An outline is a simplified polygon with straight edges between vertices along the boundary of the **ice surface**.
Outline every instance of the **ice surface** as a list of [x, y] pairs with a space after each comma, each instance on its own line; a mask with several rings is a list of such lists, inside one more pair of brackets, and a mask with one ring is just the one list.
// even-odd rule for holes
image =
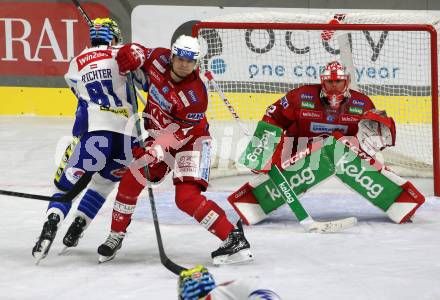
[[[256, 258], [254, 264], [235, 266], [215, 267], [211, 265], [210, 252], [218, 247], [219, 241], [175, 207], [172, 187], [168, 182], [155, 191], [156, 201], [166, 252], [173, 261], [187, 267], [204, 263], [213, 274], [217, 282], [240, 278], [259, 277], [261, 287], [274, 289], [283, 299], [440, 299], [440, 255], [440, 203], [438, 198], [429, 197], [412, 224], [397, 225], [389, 221], [382, 212], [335, 181], [329, 181], [303, 197], [301, 201], [315, 219], [324, 220], [353, 216], [360, 220], [357, 226], [344, 232], [324, 235], [305, 233], [288, 209], [283, 208], [262, 224], [244, 229]], [[76, 247], [61, 257], [57, 254], [64, 248], [61, 240], [71, 221], [74, 209], [59, 231], [48, 257], [35, 267], [31, 250], [44, 222], [46, 203], [40, 201], [0, 196], [0, 299], [176, 299], [176, 277], [160, 264], [153, 225], [146, 194], [143, 193], [122, 248], [114, 261], [98, 265], [96, 249], [105, 239], [109, 232], [113, 193]], [[72, 120], [67, 118], [0, 117], [0, 189], [49, 195], [56, 166], [56, 148], [62, 149], [68, 139]], [[230, 217], [235, 216], [225, 199], [230, 192], [245, 182], [245, 176], [214, 180], [207, 195], [224, 207]], [[416, 185], [428, 195], [432, 195], [432, 180], [416, 180]]]

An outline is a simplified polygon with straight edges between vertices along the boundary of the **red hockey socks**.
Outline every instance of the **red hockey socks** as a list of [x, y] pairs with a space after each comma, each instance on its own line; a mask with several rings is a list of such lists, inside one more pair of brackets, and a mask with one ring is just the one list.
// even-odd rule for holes
[[225, 240], [230, 232], [234, 229], [234, 226], [229, 222], [223, 209], [211, 200], [206, 199], [206, 197], [202, 195], [200, 186], [194, 183], [180, 183], [176, 185], [176, 204], [178, 208], [194, 218], [204, 227], [222, 240]]

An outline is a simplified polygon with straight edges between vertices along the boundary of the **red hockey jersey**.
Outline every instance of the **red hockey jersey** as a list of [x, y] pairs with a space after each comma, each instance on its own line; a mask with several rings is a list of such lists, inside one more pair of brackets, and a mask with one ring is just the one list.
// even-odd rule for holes
[[343, 102], [337, 111], [323, 104], [325, 103], [320, 98], [321, 85], [318, 84], [314, 85], [306, 85], [292, 90], [268, 108], [264, 117], [263, 121], [279, 126], [285, 130], [285, 135], [289, 137], [313, 137], [325, 134], [327, 135], [336, 130], [348, 136], [353, 136], [357, 133], [358, 125], [361, 115], [365, 112], [374, 108], [374, 104], [368, 96], [353, 90], [350, 90], [351, 97]]
[[196, 138], [200, 136], [209, 136], [208, 125], [205, 114], [208, 103], [208, 98], [206, 88], [203, 82], [196, 71], [193, 72], [183, 80], [177, 83], [173, 81], [170, 74], [171, 70], [170, 59], [170, 49], [162, 48], [155, 48], [153, 49], [143, 48], [146, 56], [146, 60], [142, 68], [148, 88], [148, 99], [144, 112], [146, 114], [145, 121], [145, 127], [153, 137], [155, 133], [166, 128], [171, 124], [178, 124], [178, 129], [174, 135], [179, 140], [183, 140], [188, 137]]

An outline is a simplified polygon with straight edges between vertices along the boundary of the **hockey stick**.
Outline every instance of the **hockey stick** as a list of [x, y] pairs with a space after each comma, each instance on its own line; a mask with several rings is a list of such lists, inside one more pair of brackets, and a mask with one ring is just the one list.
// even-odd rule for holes
[[250, 136], [248, 131], [246, 127], [242, 124], [242, 122], [240, 118], [222, 90], [218, 85], [210, 71], [206, 71], [204, 74], [206, 78], [207, 78], [209, 82], [214, 88], [220, 96], [225, 105], [228, 109], [229, 111], [232, 115], [235, 121], [237, 121], [239, 125], [243, 131], [246, 136]]
[[81, 6], [78, 0], [72, 0], [72, 1], [79, 11], [83, 17], [86, 21], [89, 27], [92, 27], [93, 25], [92, 21], [91, 20]]
[[92, 174], [88, 174], [86, 173], [79, 179], [67, 193], [60, 197], [54, 197], [41, 195], [24, 193], [4, 190], [0, 190], [0, 195], [4, 195], [8, 196], [25, 198], [45, 201], [66, 202], [71, 202], [74, 198], [80, 194], [83, 189], [87, 186], [91, 179]]
[[300, 202], [297, 196], [290, 186], [289, 183], [276, 165], [273, 165], [271, 169], [268, 173], [268, 175], [279, 191], [283, 199], [288, 205], [297, 218], [299, 222], [303, 227], [306, 232], [321, 233], [337, 232], [354, 226], [357, 222], [356, 217], [351, 217], [332, 221], [322, 222], [315, 221], [307, 212]]
[[[151, 185], [148, 180], [149, 180], [149, 171], [147, 166], [145, 164], [144, 169], [145, 175], [147, 182], [147, 187], [148, 193], [155, 230], [159, 251], [160, 259], [162, 264], [169, 270], [178, 276], [182, 271], [187, 270], [187, 269], [175, 263], [169, 259], [165, 252], [163, 245], [155, 203], [153, 191]], [[129, 95], [132, 100], [133, 105], [133, 114], [135, 117], [138, 113], [137, 100], [133, 80], [133, 76], [131, 72], [127, 74], [127, 81], [129, 85]], [[142, 131], [140, 122], [142, 118], [136, 117], [136, 127], [137, 135], [139, 138], [139, 143], [142, 148], [145, 148], [145, 144], [142, 138]]]

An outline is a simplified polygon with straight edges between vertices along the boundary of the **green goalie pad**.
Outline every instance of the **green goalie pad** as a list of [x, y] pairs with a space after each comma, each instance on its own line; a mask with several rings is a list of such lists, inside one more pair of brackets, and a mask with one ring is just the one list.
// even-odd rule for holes
[[[282, 171], [283, 175], [289, 183], [296, 195], [298, 196], [334, 174], [335, 170], [331, 158], [329, 158], [327, 152], [333, 152], [328, 147], [333, 147], [332, 141], [328, 142], [326, 140], [322, 145], [313, 147], [313, 150], [307, 149], [302, 152], [297, 154], [292, 161], [294, 164]], [[273, 182], [269, 179], [267, 175], [260, 175], [260, 178], [268, 178], [263, 182], [255, 185], [251, 183], [254, 186], [252, 192], [254, 196], [259, 203], [264, 212], [268, 214], [285, 203], [280, 192], [276, 187]]]
[[402, 187], [381, 172], [383, 166], [377, 163], [370, 157], [356, 146], [349, 137], [342, 137], [337, 140], [333, 138], [334, 147], [327, 148], [329, 156], [333, 158], [333, 163], [335, 167], [335, 174], [338, 178], [352, 189], [361, 195], [373, 204], [385, 212], [392, 205], [402, 192]]
[[251, 139], [246, 149], [243, 153], [238, 161], [241, 165], [245, 166], [253, 170], [259, 171], [263, 170], [272, 158], [274, 152], [280, 142], [283, 130], [279, 127], [259, 120], [254, 135]]
[[[393, 181], [381, 172], [381, 166], [374, 164], [370, 157], [361, 151], [351, 143], [349, 138], [343, 137], [338, 140], [331, 136], [324, 141], [320, 146], [314, 146], [312, 150], [308, 149], [301, 153], [298, 153], [291, 161], [293, 164], [282, 171], [283, 176], [287, 179], [296, 195], [300, 195], [323, 181], [333, 175], [335, 175], [343, 182], [352, 189], [361, 195], [377, 207], [386, 212], [399, 196], [402, 192], [401, 186], [397, 183]], [[285, 204], [281, 194], [267, 175], [259, 175], [256, 180], [250, 183], [252, 187], [252, 193], [266, 215]]]

